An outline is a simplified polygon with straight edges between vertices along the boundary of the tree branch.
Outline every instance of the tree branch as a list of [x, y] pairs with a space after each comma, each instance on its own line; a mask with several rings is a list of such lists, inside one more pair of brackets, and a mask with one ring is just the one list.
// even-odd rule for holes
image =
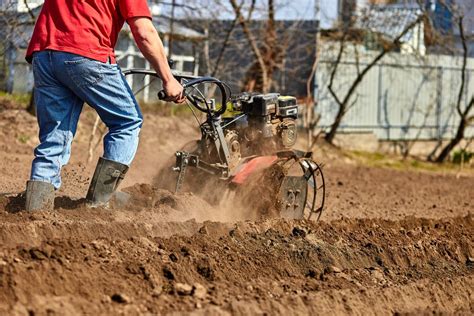
[[463, 61], [461, 79], [461, 86], [459, 92], [456, 108], [457, 108], [458, 115], [463, 116], [461, 108], [462, 99], [464, 91], [465, 85], [466, 73], [468, 54], [467, 41], [464, 32], [464, 24], [463, 22], [464, 18], [462, 15], [459, 19], [459, 27], [461, 40], [463, 48]]
[[474, 106], [474, 95], [464, 110], [461, 109], [462, 97], [464, 93], [465, 82], [467, 62], [468, 50], [466, 37], [464, 33], [463, 15], [459, 19], [459, 24], [460, 32], [463, 48], [463, 65], [462, 72], [461, 85], [456, 106], [456, 109], [460, 117], [460, 122], [456, 134], [452, 140], [444, 147], [438, 156], [435, 161], [438, 163], [442, 163], [446, 160], [453, 149], [464, 139], [466, 127], [470, 124], [469, 118], [470, 112]]
[[33, 12], [29, 5], [27, 0], [22, 1], [24, 2], [25, 6], [26, 7], [29, 14], [31, 18], [35, 21], [36, 19], [36, 17]]
[[[236, 14], [236, 16], [232, 22], [231, 26], [227, 33], [223, 44], [220, 50], [213, 70], [211, 76], [214, 77], [216, 76], [218, 72], [219, 66], [226, 50], [229, 42], [233, 33], [238, 22], [238, 17]], [[240, 5], [239, 6], [239, 10], [241, 9], [244, 3], [244, 0], [242, 0]]]
[[267, 73], [268, 73], [265, 63], [264, 59], [255, 39], [252, 34], [248, 26], [248, 24], [241, 12], [241, 9], [237, 5], [236, 0], [229, 0], [235, 13], [239, 23], [241, 26], [248, 40], [251, 47], [252, 52], [257, 60], [260, 67], [262, 71], [263, 86], [266, 87], [268, 79]]
[[337, 69], [341, 61], [344, 51], [345, 40], [347, 36], [345, 32], [341, 41], [337, 58], [330, 77], [330, 82], [328, 88], [331, 94], [334, 98], [340, 107], [342, 103], [337, 95], [333, 89], [333, 85], [334, 81], [337, 71]]
[[[347, 105], [350, 99], [355, 91], [366, 75], [387, 53], [391, 52], [405, 35], [413, 28], [422, 21], [423, 16], [419, 16], [414, 22], [409, 25], [394, 39], [389, 47], [383, 45], [382, 51], [359, 73], [348, 90], [345, 96], [342, 101], [338, 98], [336, 94], [332, 88], [332, 81], [334, 80], [335, 72], [337, 70], [333, 70], [334, 75], [331, 75], [330, 92], [338, 103], [339, 105], [339, 110], [337, 115], [333, 123], [329, 132], [325, 138], [327, 142], [332, 144], [334, 138], [341, 122], [345, 114]], [[342, 58], [343, 47], [341, 47], [339, 51], [338, 59]]]

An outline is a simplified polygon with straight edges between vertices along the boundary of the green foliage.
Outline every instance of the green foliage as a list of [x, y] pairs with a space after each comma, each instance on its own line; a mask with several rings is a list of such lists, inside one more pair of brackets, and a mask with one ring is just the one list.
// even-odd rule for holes
[[358, 157], [366, 159], [370, 161], [380, 161], [385, 160], [387, 159], [387, 155], [384, 154], [379, 152], [369, 152], [357, 150], [354, 150], [353, 149], [352, 154]]
[[0, 103], [9, 103], [15, 105], [14, 107], [22, 108], [24, 109], [28, 107], [31, 98], [31, 94], [26, 93], [20, 94], [15, 93], [13, 94], [9, 94], [5, 92], [0, 91]]
[[18, 140], [23, 144], [25, 144], [30, 140], [30, 136], [23, 134], [22, 134], [18, 136]]
[[405, 158], [398, 156], [390, 155], [377, 152], [373, 153], [372, 152], [358, 151], [346, 151], [345, 153], [349, 158], [353, 159], [366, 166], [388, 168], [400, 170], [426, 171], [433, 172], [443, 172], [457, 170], [455, 164], [447, 163], [440, 165], [414, 158]]
[[156, 101], [158, 102], [148, 103], [140, 102], [140, 106], [143, 113], [148, 113], [157, 114], [163, 116], [172, 116], [185, 117], [189, 117], [193, 114], [186, 104], [179, 104], [179, 105], [172, 103], [168, 102]]
[[471, 162], [470, 161], [474, 156], [474, 152], [470, 152], [464, 149], [463, 149], [453, 152], [452, 157], [452, 162], [456, 164], [461, 164], [462, 162], [467, 163]]

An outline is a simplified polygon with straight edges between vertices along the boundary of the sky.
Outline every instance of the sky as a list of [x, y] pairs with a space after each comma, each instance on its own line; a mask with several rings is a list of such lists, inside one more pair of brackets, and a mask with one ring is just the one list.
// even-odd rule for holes
[[[321, 24], [323, 28], [327, 28], [331, 26], [333, 22], [337, 17], [337, 6], [338, 0], [275, 0], [277, 8], [276, 17], [280, 20], [314, 20], [316, 17], [316, 2], [320, 2], [320, 12], [319, 16], [321, 20]], [[226, 19], [230, 19], [234, 17], [231, 7], [228, 5], [229, 1], [228, 0], [176, 0], [176, 3], [195, 7], [199, 7], [197, 4], [201, 3], [199, 15], [213, 13], [214, 3], [218, 1], [228, 6], [228, 10], [219, 13], [219, 18]], [[165, 12], [169, 12], [172, 0], [156, 0], [156, 2], [161, 3], [161, 9]], [[181, 14], [189, 17], [190, 8], [182, 8], [177, 10], [177, 15]], [[267, 0], [257, 0], [257, 5], [264, 6]], [[29, 3], [43, 2], [41, 0], [28, 0]], [[239, 3], [243, 0], [235, 0]], [[247, 3], [251, 2], [248, 0], [244, 0]]]
[[[277, 9], [276, 16], [278, 20], [314, 20], [316, 17], [316, 0], [275, 0]], [[206, 14], [223, 19], [230, 19], [234, 17], [232, 10], [227, 0], [220, 0], [227, 9], [228, 10], [213, 10], [215, 0], [197, 0], [191, 1], [187, 0], [177, 0], [177, 3], [181, 3], [194, 6], [199, 2], [202, 4], [197, 15], [206, 15]], [[336, 17], [337, 7], [338, 0], [319, 0], [321, 7], [320, 17], [323, 25], [331, 25], [333, 17]], [[267, 2], [266, 0], [257, 0], [257, 7], [263, 8]], [[162, 7], [164, 11], [169, 11], [170, 6], [165, 3], [172, 3], [171, 0], [167, 1], [163, 1], [164, 5]], [[185, 15], [190, 13], [193, 10], [187, 9], [181, 9]], [[256, 10], [255, 17], [258, 18], [258, 10]], [[237, 0], [238, 4], [242, 0]], [[251, 2], [246, 0], [246, 4]]]
[[[282, 20], [314, 20], [316, 17], [316, 2], [320, 2], [320, 15], [322, 26], [330, 26], [333, 20], [336, 16], [338, 0], [275, 0], [277, 7], [277, 19]], [[200, 14], [211, 11], [215, 6], [211, 5], [217, 1], [228, 4], [229, 0], [176, 0], [176, 3], [193, 6], [199, 3], [202, 3]], [[172, 0], [155, 0], [155, 2], [162, 3], [162, 10], [169, 11]], [[233, 18], [233, 17], [230, 5], [228, 11], [221, 14], [220, 17], [226, 19]], [[257, 4], [261, 6], [265, 4], [268, 0], [257, 0]], [[37, 3], [41, 3], [44, 1], [38, 0], [27, 0], [30, 4]], [[249, 3], [249, 0], [244, 0], [245, 2]], [[237, 0], [238, 4], [242, 0]], [[184, 11], [189, 11], [189, 9], [184, 9]], [[190, 12], [186, 12], [187, 15]], [[149, 2], [154, 2], [153, 0]]]

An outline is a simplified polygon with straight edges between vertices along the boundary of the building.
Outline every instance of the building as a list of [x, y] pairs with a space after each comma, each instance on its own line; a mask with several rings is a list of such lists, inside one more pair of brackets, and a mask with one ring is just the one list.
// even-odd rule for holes
[[[401, 4], [393, 3], [393, 1], [381, 0], [319, 0], [319, 7], [315, 10], [320, 11], [318, 15], [321, 22], [321, 29], [326, 30], [338, 29], [342, 27], [349, 27], [354, 30], [368, 31], [377, 36], [366, 36], [366, 49], [378, 49], [379, 43], [374, 41], [378, 35], [383, 40], [392, 41], [408, 26], [417, 20], [421, 13], [420, 6], [414, 3], [410, 4], [405, 1]], [[401, 40], [401, 53], [416, 53], [424, 56], [426, 52], [424, 33], [424, 25], [421, 22], [408, 32]]]
[[33, 84], [33, 76], [29, 65], [25, 61], [25, 52], [31, 36], [35, 22], [31, 15], [37, 16], [41, 9], [41, 5], [29, 11], [23, 12], [16, 10], [6, 10], [2, 12], [2, 19], [0, 19], [0, 45], [4, 53], [0, 55], [0, 89], [9, 93], [16, 92], [28, 92], [32, 90]]
[[[395, 142], [442, 140], [451, 138], [456, 134], [459, 118], [456, 108], [461, 82], [461, 70], [464, 62], [460, 56], [437, 55], [427, 55], [422, 58], [416, 55], [393, 52], [388, 54], [368, 72], [352, 96], [349, 108], [338, 130], [339, 134], [373, 135], [377, 140]], [[339, 107], [329, 89], [334, 64], [337, 54], [337, 47], [324, 46], [316, 79], [317, 88], [316, 95], [318, 102], [316, 111], [320, 117], [318, 124], [324, 131], [329, 131], [337, 114]], [[353, 47], [348, 47], [339, 65], [333, 83], [333, 89], [340, 99], [344, 97], [360, 70], [366, 68], [377, 55], [377, 51], [358, 55]], [[461, 106], [466, 106], [474, 94], [474, 58], [467, 58], [465, 89], [462, 97]], [[474, 137], [474, 126], [466, 129], [466, 137]]]
[[[38, 16], [42, 7], [43, 0], [34, 1], [28, 0], [29, 11], [25, 6], [23, 1], [0, 0], [0, 8], [4, 10], [0, 22], [0, 47], [4, 48], [5, 53], [0, 62], [0, 85], [2, 90], [9, 92], [28, 93], [33, 89], [33, 78], [30, 65], [25, 62], [24, 57], [33, 29], [35, 21], [32, 17]], [[170, 56], [175, 62], [175, 69], [184, 73], [197, 75], [199, 71], [199, 64], [196, 57], [197, 53], [194, 48], [197, 42], [203, 41], [205, 35], [183, 25], [178, 21], [173, 21], [160, 15], [160, 7], [156, 4], [151, 3], [150, 8], [155, 17], [154, 24], [163, 40], [167, 53], [169, 44], [173, 42], [177, 48]], [[151, 68], [136, 46], [128, 26], [125, 26], [121, 32], [116, 48], [117, 59], [122, 69], [137, 68]], [[139, 97], [147, 103], [150, 99], [150, 89], [159, 87], [148, 85], [141, 92]], [[140, 83], [130, 76], [129, 81], [134, 90], [139, 90], [138, 86], [148, 82], [149, 78], [140, 78]]]
[[[446, 38], [447, 47], [443, 47], [443, 45], [438, 45], [432, 48], [433, 53], [448, 54], [463, 54], [462, 41], [458, 24], [458, 20], [459, 16], [463, 16], [463, 27], [466, 38], [472, 38], [474, 35], [474, 7], [472, 4], [472, 0], [437, 0], [433, 2], [433, 14], [432, 18], [435, 30]], [[468, 46], [468, 54], [470, 57], [474, 57], [474, 41], [470, 40], [467, 42]], [[454, 46], [450, 44], [454, 42]]]
[[452, 34], [459, 35], [459, 30], [456, 19], [460, 16], [463, 16], [464, 30], [467, 36], [474, 35], [474, 7], [472, 4], [472, 0], [429, 0], [429, 6], [431, 10], [434, 27], [440, 32], [447, 35]]
[[[227, 46], [225, 43], [227, 35], [233, 24], [233, 20], [209, 20], [205, 21], [193, 21], [193, 25], [202, 25], [201, 33], [209, 33], [206, 48], [202, 49], [200, 54], [201, 74], [213, 75], [226, 82], [235, 94], [245, 89], [244, 82], [249, 70], [255, 62], [255, 58], [246, 36], [240, 26], [236, 26], [228, 39]], [[273, 74], [271, 90], [277, 92], [295, 96], [302, 99], [307, 96], [306, 84], [311, 74], [316, 48], [316, 35], [318, 31], [318, 22], [314, 20], [301, 21], [297, 20], [278, 20], [275, 24], [277, 40], [283, 56]], [[266, 21], [258, 20], [253, 20], [248, 23], [249, 28], [259, 41], [263, 42], [263, 31], [266, 27]], [[215, 68], [217, 60], [220, 60], [218, 72]]]
[[[431, 54], [458, 55], [462, 54], [462, 44], [458, 24], [458, 16], [463, 16], [465, 34], [467, 38], [474, 36], [474, 7], [471, 0], [359, 0], [319, 0], [316, 5], [322, 29], [332, 29], [347, 26], [370, 30], [375, 33], [385, 35], [389, 39], [396, 33], [399, 27], [392, 28], [393, 25], [405, 25], [421, 14], [427, 13], [430, 17], [430, 21], [426, 20], [421, 23], [402, 39], [402, 53], [416, 53], [420, 55]], [[469, 56], [474, 57], [474, 43], [471, 39], [468, 43]]]
[[19, 12], [27, 12], [36, 8], [44, 3], [44, 0], [0, 0], [0, 10], [5, 10]]
[[[468, 43], [470, 56], [474, 56], [473, 29], [474, 24], [472, 0], [459, 0], [427, 1], [420, 8], [419, 1], [404, 0], [399, 3], [370, 5], [360, 9], [357, 18], [352, 27], [393, 40], [402, 30], [415, 21], [421, 14], [428, 13], [431, 19], [425, 19], [403, 38], [399, 51], [393, 51], [377, 62], [366, 75], [353, 94], [349, 102], [350, 106], [338, 129], [339, 134], [357, 135], [357, 138], [367, 135], [381, 142], [397, 143], [405, 146], [418, 141], [440, 141], [452, 138], [456, 133], [459, 122], [459, 116], [456, 110], [462, 78], [463, 60], [458, 23], [460, 14], [464, 16], [464, 28]], [[333, 90], [342, 99], [359, 73], [377, 57], [378, 52], [370, 49], [365, 41], [354, 41], [347, 46], [337, 68], [337, 75], [331, 79], [338, 54], [339, 42], [323, 42], [320, 47], [321, 54], [319, 67], [315, 77], [317, 106], [316, 111], [320, 119], [317, 125], [325, 132], [331, 128], [339, 108], [329, 87], [331, 81]], [[474, 93], [474, 58], [468, 58], [464, 90], [461, 101], [461, 107], [466, 106]], [[438, 38], [447, 42], [430, 42], [430, 33], [436, 31]], [[466, 129], [466, 138], [474, 137], [474, 126]], [[458, 5], [459, 11], [453, 10], [452, 5]]]
[[354, 26], [355, 28], [369, 31], [380, 36], [382, 40], [393, 42], [405, 32], [407, 33], [400, 38], [400, 52], [406, 54], [416, 54], [422, 56], [426, 55], [425, 34], [425, 24], [419, 19], [423, 13], [419, 6], [415, 4], [410, 5], [404, 4], [392, 4], [390, 5], [375, 5], [363, 8], [358, 13]]
[[[198, 75], [200, 70], [199, 53], [197, 45], [205, 40], [206, 36], [205, 34], [185, 26], [180, 21], [172, 21], [168, 18], [163, 16], [156, 16], [154, 19], [154, 24], [160, 35], [163, 41], [165, 51], [174, 63], [173, 68], [178, 72], [189, 75]], [[150, 64], [143, 56], [136, 45], [132, 35], [128, 26], [126, 25], [121, 32], [115, 50], [117, 61], [122, 69], [126, 69], [141, 68], [150, 69]], [[136, 97], [146, 103], [151, 101], [152, 92], [161, 90], [161, 82], [155, 80], [149, 76], [144, 77], [130, 76], [127, 79], [133, 91], [140, 91]], [[170, 52], [171, 45], [174, 49]], [[160, 13], [155, 10], [154, 13]]]

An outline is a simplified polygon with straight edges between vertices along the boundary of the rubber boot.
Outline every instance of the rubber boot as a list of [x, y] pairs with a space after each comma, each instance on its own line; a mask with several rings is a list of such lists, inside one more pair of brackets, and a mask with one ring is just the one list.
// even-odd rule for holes
[[93, 207], [107, 207], [109, 201], [123, 179], [129, 168], [128, 166], [111, 160], [100, 157], [94, 173], [86, 198], [88, 206]]
[[27, 181], [26, 196], [26, 203], [25, 207], [26, 211], [34, 211], [41, 210], [50, 211], [54, 209], [54, 204], [55, 190], [53, 185], [47, 182], [33, 180]]

